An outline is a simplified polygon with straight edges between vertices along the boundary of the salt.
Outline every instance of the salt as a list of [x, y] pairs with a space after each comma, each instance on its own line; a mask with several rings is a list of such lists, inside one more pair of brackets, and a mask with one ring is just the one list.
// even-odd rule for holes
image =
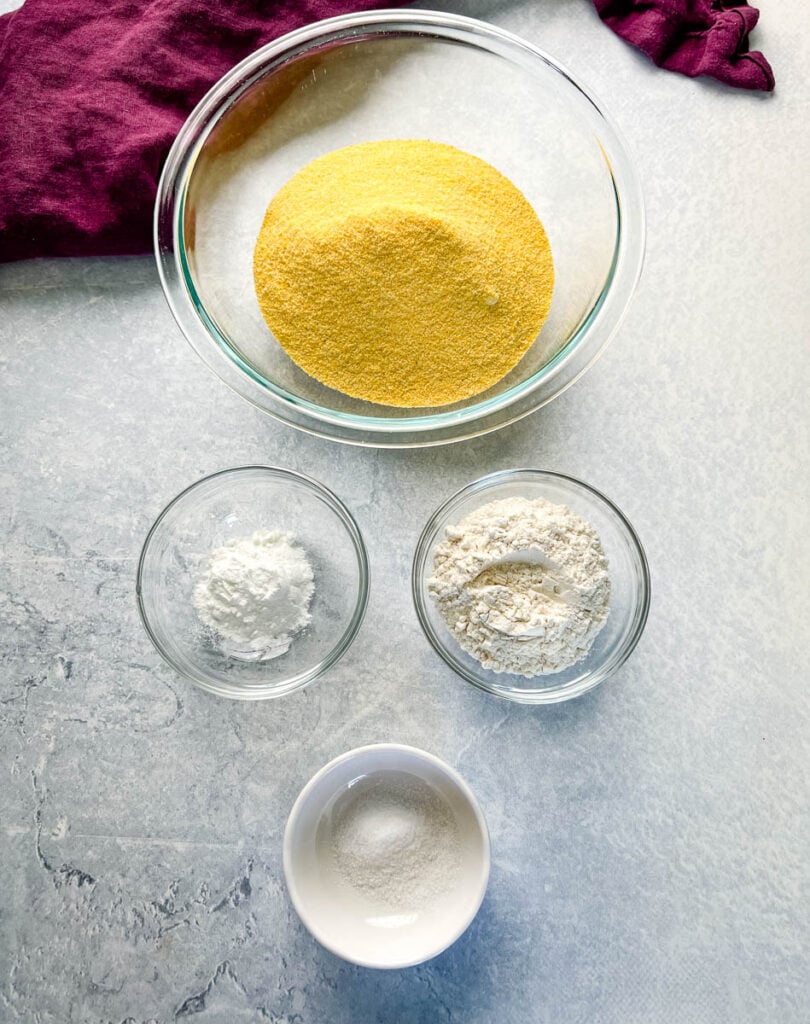
[[460, 876], [462, 860], [459, 830], [452, 809], [444, 798], [426, 782], [406, 772], [386, 771], [359, 779], [336, 803], [331, 814], [331, 839], [329, 851], [332, 869], [340, 884], [365, 898], [369, 903], [388, 911], [412, 911], [428, 908], [451, 889]]

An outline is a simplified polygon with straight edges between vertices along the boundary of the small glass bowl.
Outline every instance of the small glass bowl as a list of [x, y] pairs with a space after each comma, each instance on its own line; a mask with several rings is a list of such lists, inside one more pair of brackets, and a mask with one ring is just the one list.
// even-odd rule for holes
[[[581, 695], [605, 680], [625, 662], [638, 642], [646, 623], [650, 600], [650, 574], [644, 550], [635, 531], [621, 511], [602, 494], [579, 480], [558, 474], [529, 468], [496, 472], [467, 485], [445, 502], [428, 521], [417, 544], [412, 571], [412, 594], [420, 624], [433, 647], [454, 671], [480, 689], [513, 701], [530, 704], [556, 703]], [[584, 659], [559, 672], [530, 678], [488, 670], [460, 647], [448, 629], [428, 591], [436, 547], [444, 538], [445, 529], [485, 503], [510, 497], [541, 498], [568, 507], [592, 525], [598, 533], [608, 559], [611, 584], [611, 598], [608, 619]]]
[[[644, 248], [644, 210], [638, 179], [619, 132], [584, 85], [537, 47], [491, 24], [452, 14], [411, 9], [350, 14], [309, 25], [265, 45], [232, 69], [203, 98], [180, 131], [166, 161], [159, 186], [155, 212], [155, 251], [162, 285], [175, 319], [199, 356], [231, 388], [259, 408], [289, 424], [327, 438], [365, 446], [408, 447], [439, 444], [476, 436], [520, 419], [560, 394], [590, 366], [621, 323], [640, 274]], [[293, 363], [266, 325], [253, 288], [253, 251], [268, 203], [279, 188], [311, 160], [350, 144], [385, 139], [427, 139], [456, 146], [491, 163], [523, 192], [544, 224], [555, 260], [555, 288], [550, 314], [534, 343], [515, 368], [489, 390], [452, 405], [418, 409], [388, 407], [356, 399], [320, 384]]]
[[[350, 646], [363, 620], [368, 597], [368, 562], [365, 546], [355, 521], [341, 501], [323, 485], [301, 474], [279, 468], [248, 466], [215, 473], [188, 487], [161, 512], [144, 542], [137, 573], [137, 600], [144, 627], [156, 648], [170, 666], [209, 693], [241, 700], [256, 700], [283, 696], [307, 685], [335, 664]], [[305, 551], [313, 568], [315, 589], [310, 607], [311, 623], [295, 636], [287, 653], [267, 660], [253, 660], [237, 653], [200, 621], [192, 602], [193, 587], [214, 549], [261, 529], [290, 531]]]

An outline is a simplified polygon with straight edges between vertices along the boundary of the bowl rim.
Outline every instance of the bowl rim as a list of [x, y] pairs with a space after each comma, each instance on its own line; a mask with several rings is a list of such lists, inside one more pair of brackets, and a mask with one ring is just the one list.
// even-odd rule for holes
[[[279, 698], [302, 689], [333, 667], [351, 646], [364, 620], [369, 598], [369, 566], [367, 549], [357, 522], [345, 504], [326, 485], [302, 473], [280, 467], [253, 464], [223, 469], [207, 475], [187, 486], [166, 504], [151, 526], [142, 545], [136, 573], [136, 601], [141, 622], [153, 646], [168, 665], [181, 676], [207, 692], [218, 696], [247, 701]], [[240, 475], [246, 472], [297, 483], [321, 498], [342, 523], [352, 542], [358, 571], [358, 596], [347, 626], [330, 652], [311, 668], [271, 685], [258, 686], [249, 690], [211, 679], [201, 672], [193, 673], [180, 666], [155, 633], [145, 606], [143, 591], [143, 579], [152, 543], [160, 527], [172, 509], [200, 488], [205, 488], [219, 478]]]
[[[434, 650], [455, 673], [479, 689], [515, 703], [538, 705], [558, 703], [580, 696], [598, 686], [622, 667], [635, 649], [644, 631], [651, 603], [651, 578], [646, 552], [633, 525], [619, 507], [601, 491], [576, 477], [553, 471], [524, 467], [497, 471], [474, 480], [455, 492], [439, 506], [429, 518], [420, 535], [413, 556], [411, 578], [412, 598], [420, 627]], [[631, 629], [625, 641], [611, 661], [596, 668], [583, 677], [568, 683], [536, 689], [512, 690], [495, 682], [490, 683], [454, 656], [441, 641], [429, 618], [423, 584], [428, 557], [435, 538], [452, 511], [468, 497], [527, 477], [534, 480], [561, 480], [602, 503], [616, 518], [630, 544], [640, 569]]]
[[[363, 967], [382, 970], [406, 968], [423, 963], [441, 954], [460, 938], [470, 925], [479, 911], [487, 890], [491, 868], [491, 843], [488, 826], [480, 804], [470, 786], [456, 769], [434, 754], [411, 745], [391, 742], [364, 745], [350, 750], [332, 759], [318, 770], [301, 789], [292, 806], [285, 826], [282, 850], [283, 871], [290, 899], [303, 924], [319, 944], [340, 958]], [[456, 786], [473, 812], [482, 840], [482, 855], [480, 876], [473, 907], [450, 939], [436, 944], [431, 951], [412, 960], [382, 964], [348, 956], [326, 937], [316, 922], [304, 911], [293, 865], [293, 834], [304, 807], [319, 782], [338, 766], [370, 752], [400, 754], [405, 753], [434, 766]]]
[[[590, 367], [619, 329], [640, 276], [644, 253], [644, 206], [639, 181], [620, 132], [587, 89], [566, 68], [538, 47], [501, 28], [466, 16], [432, 11], [386, 9], [338, 16], [304, 26], [261, 47], [229, 71], [204, 96], [180, 130], [164, 164], [155, 205], [154, 242], [159, 275], [171, 312], [195, 352], [231, 389], [263, 411], [287, 423], [326, 438], [377, 447], [411, 447], [459, 441], [512, 423], [557, 397]], [[501, 393], [461, 408], [413, 416], [391, 417], [341, 412], [297, 396], [257, 373], [228, 342], [199, 300], [188, 266], [183, 237], [185, 201], [192, 173], [206, 139], [227, 109], [246, 90], [272, 69], [326, 45], [421, 34], [437, 41], [457, 41], [507, 60], [527, 71], [541, 64], [560, 74], [600, 124], [598, 138], [612, 183], [618, 219], [611, 266], [597, 298], [564, 347], [530, 377]], [[589, 352], [582, 349], [587, 337], [596, 343]], [[552, 393], [537, 395], [542, 386], [549, 386]]]

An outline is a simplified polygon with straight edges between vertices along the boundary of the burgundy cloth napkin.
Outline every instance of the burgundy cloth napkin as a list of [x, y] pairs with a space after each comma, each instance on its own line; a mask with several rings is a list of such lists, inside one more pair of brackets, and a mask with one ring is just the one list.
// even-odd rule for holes
[[133, 254], [151, 251], [152, 213], [160, 169], [172, 142], [193, 106], [226, 71], [262, 44], [307, 23], [351, 11], [392, 6], [391, 0], [26, 0], [22, 8], [0, 18], [0, 262], [40, 256]]
[[758, 20], [760, 12], [746, 3], [729, 0], [593, 0], [603, 21], [620, 36], [646, 54], [659, 66], [693, 77], [705, 75], [730, 85], [747, 89], [771, 91], [774, 87], [774, 77], [769, 63], [760, 52], [748, 52], [748, 37]]
[[[152, 212], [161, 165], [176, 134], [191, 109], [213, 83], [242, 58], [266, 42], [305, 23], [349, 11], [391, 6], [393, 0], [26, 0], [22, 8], [0, 18], [0, 263], [39, 256], [133, 254], [151, 250]], [[747, 35], [759, 15], [745, 4], [710, 0], [593, 0], [608, 25], [663, 66], [691, 75], [708, 74], [734, 85], [758, 89], [774, 87], [769, 65], [759, 53], [746, 54]]]

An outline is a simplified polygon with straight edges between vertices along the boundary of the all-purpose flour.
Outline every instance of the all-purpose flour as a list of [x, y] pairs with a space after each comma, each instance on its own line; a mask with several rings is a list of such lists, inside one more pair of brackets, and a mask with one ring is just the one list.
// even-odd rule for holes
[[609, 615], [610, 583], [607, 558], [594, 528], [569, 508], [543, 500], [516, 497], [489, 502], [446, 529], [445, 539], [436, 549], [433, 574], [427, 586], [442, 616], [462, 648], [489, 670], [531, 676], [561, 671], [585, 656]]
[[212, 552], [207, 567], [196, 583], [193, 593], [193, 604], [201, 621], [227, 640], [276, 657], [289, 649], [293, 636], [310, 622], [309, 606], [314, 592], [314, 577], [312, 567], [303, 549], [295, 543], [295, 535], [281, 531], [257, 530], [252, 535], [237, 538]]

